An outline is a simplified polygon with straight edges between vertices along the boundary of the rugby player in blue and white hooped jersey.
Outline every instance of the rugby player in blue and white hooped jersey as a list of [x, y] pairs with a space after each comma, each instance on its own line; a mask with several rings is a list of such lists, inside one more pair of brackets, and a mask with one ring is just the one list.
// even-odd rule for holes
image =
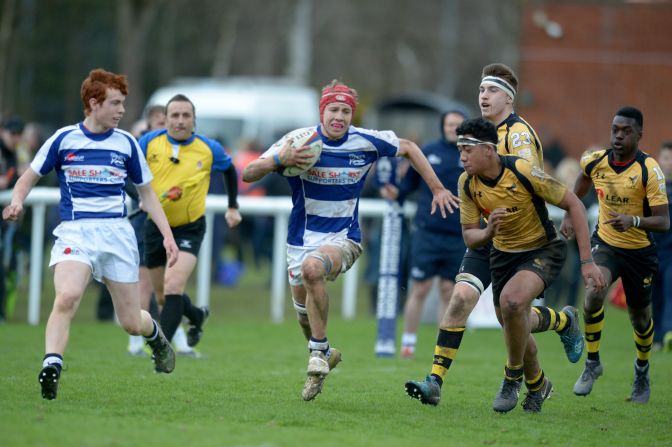
[[[302, 175], [288, 178], [292, 191], [293, 207], [288, 228], [287, 253], [289, 279], [299, 322], [307, 339], [310, 353], [306, 380], [302, 395], [305, 400], [311, 400], [320, 393], [326, 376], [340, 360], [342, 354], [329, 346], [326, 331], [329, 299], [326, 289], [326, 280], [333, 280], [352, 266], [362, 252], [361, 235], [358, 219], [358, 204], [367, 173], [378, 157], [407, 157], [426, 182], [433, 194], [432, 214], [438, 209], [444, 217], [458, 207], [459, 199], [443, 186], [419, 147], [411, 141], [400, 139], [391, 131], [364, 130], [350, 125], [357, 105], [357, 91], [335, 80], [322, 89], [320, 104], [320, 124], [315, 128], [322, 138], [323, 148], [319, 161]], [[243, 181], [250, 182], [258, 180], [272, 172], [293, 166], [306, 168], [311, 157], [307, 146], [296, 150], [291, 149], [291, 140], [285, 137], [249, 165], [243, 171]]]
[[129, 133], [116, 129], [124, 113], [124, 101], [128, 90], [126, 77], [96, 68], [82, 83], [81, 94], [86, 116], [83, 122], [60, 129], [43, 144], [27, 171], [19, 179], [13, 191], [12, 201], [3, 211], [3, 219], [16, 221], [21, 214], [26, 196], [43, 175], [56, 170], [61, 190], [60, 215], [62, 221], [53, 232], [57, 239], [51, 253], [50, 267], [54, 268], [55, 302], [46, 327], [46, 352], [39, 378], [43, 399], [55, 399], [71, 322], [91, 277], [106, 284], [112, 297], [116, 313], [123, 328], [130, 334], [144, 336], [153, 352], [156, 372], [170, 373], [175, 367], [175, 355], [156, 322], [140, 307], [138, 285], [138, 255], [136, 238], [126, 215], [124, 184], [127, 177], [136, 185], [145, 209], [161, 229], [170, 264], [177, 262], [178, 250], [162, 207], [150, 184], [152, 176], [135, 139]]

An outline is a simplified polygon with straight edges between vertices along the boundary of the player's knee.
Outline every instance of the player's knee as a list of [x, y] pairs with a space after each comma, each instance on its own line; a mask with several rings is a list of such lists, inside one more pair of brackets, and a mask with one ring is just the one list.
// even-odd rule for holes
[[453, 293], [450, 299], [450, 307], [454, 307], [457, 309], [466, 310], [474, 307], [478, 300], [479, 296], [476, 291], [472, 288], [464, 285], [459, 286], [454, 288]]
[[651, 319], [650, 316], [643, 312], [636, 312], [630, 316], [631, 323], [633, 327], [637, 332], [642, 333], [646, 332], [649, 328], [650, 323]]
[[130, 335], [142, 335], [142, 325], [140, 319], [134, 319], [134, 321], [126, 320], [128, 321], [120, 321], [120, 323], [125, 332], [126, 332]]
[[77, 304], [81, 296], [74, 292], [62, 292], [56, 295], [54, 303], [54, 311], [61, 313], [73, 314], [77, 308]]
[[527, 306], [525, 302], [518, 297], [503, 292], [500, 296], [500, 304], [502, 315], [504, 316], [521, 314], [526, 310]]
[[181, 295], [184, 291], [183, 283], [187, 282], [180, 278], [170, 278], [165, 281], [164, 284], [162, 293], [165, 297], [165, 295]]
[[303, 262], [301, 266], [301, 274], [304, 281], [309, 283], [324, 280], [326, 273], [323, 262], [319, 259], [314, 257], [307, 257]]

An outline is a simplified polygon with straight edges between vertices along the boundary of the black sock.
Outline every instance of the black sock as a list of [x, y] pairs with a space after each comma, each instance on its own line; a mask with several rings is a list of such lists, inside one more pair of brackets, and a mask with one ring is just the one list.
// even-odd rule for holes
[[198, 327], [202, 325], [204, 316], [203, 311], [199, 308], [193, 305], [188, 295], [186, 293], [182, 295], [183, 305], [183, 313], [189, 320], [192, 324]]
[[165, 303], [161, 315], [161, 327], [167, 340], [171, 341], [177, 329], [181, 322], [183, 314], [183, 300], [182, 295], [173, 294], [165, 296]]
[[149, 312], [151, 317], [155, 320], [159, 320], [159, 309], [157, 301], [154, 293], [153, 292], [150, 298], [149, 305], [148, 313]]
[[505, 379], [511, 381], [517, 381], [519, 382], [523, 380], [523, 365], [516, 365], [509, 368], [508, 363], [505, 367]]

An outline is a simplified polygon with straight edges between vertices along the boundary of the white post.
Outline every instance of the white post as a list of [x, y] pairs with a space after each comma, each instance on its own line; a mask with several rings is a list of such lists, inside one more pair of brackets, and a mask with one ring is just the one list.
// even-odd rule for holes
[[29, 299], [28, 308], [28, 324], [35, 325], [39, 324], [40, 316], [40, 301], [42, 290], [42, 279], [43, 253], [46, 207], [44, 202], [33, 204], [32, 208], [33, 212], [32, 221], [30, 273]]
[[347, 320], [351, 320], [354, 319], [356, 312], [358, 277], [358, 262], [355, 262], [353, 266], [345, 273], [344, 278], [342, 301], [342, 317]]
[[209, 297], [211, 269], [212, 247], [212, 227], [214, 220], [214, 212], [207, 209], [205, 215], [206, 225], [206, 229], [203, 241], [199, 253], [198, 260], [197, 283], [197, 306], [209, 306]]
[[286, 271], [286, 241], [288, 222], [288, 216], [287, 214], [276, 211], [274, 215], [274, 233], [273, 252], [272, 275], [271, 304], [271, 317], [273, 322], [280, 323], [284, 320], [284, 307], [287, 269]]

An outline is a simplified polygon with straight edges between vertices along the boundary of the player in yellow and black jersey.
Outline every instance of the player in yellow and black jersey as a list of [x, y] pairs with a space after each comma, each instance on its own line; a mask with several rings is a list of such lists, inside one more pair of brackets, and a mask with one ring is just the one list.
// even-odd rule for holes
[[[552, 386], [537, 362], [536, 351], [525, 353], [530, 337], [531, 302], [549, 286], [562, 268], [566, 252], [565, 242], [558, 238], [545, 205], [545, 201], [567, 210], [571, 220], [577, 227], [577, 243], [582, 256], [590, 257], [590, 246], [585, 210], [581, 201], [562, 184], [525, 160], [514, 156], [500, 156], [496, 150], [496, 131], [494, 125], [482, 118], [465, 121], [458, 129], [458, 145], [465, 170], [458, 184], [461, 201], [461, 220], [465, 244], [472, 248], [483, 246], [492, 240], [494, 246], [490, 256], [490, 264], [496, 313], [504, 331], [507, 350], [507, 361], [504, 380], [493, 403], [493, 410], [500, 412], [510, 411], [517, 403], [521, 376], [525, 375], [528, 393], [522, 407], [528, 412], [539, 412], [544, 401], [552, 391]], [[585, 264], [582, 268], [583, 279], [603, 287], [605, 279], [594, 264]], [[526, 360], [532, 367], [523, 369], [523, 356], [529, 356]], [[480, 221], [487, 218], [487, 226], [483, 229]]]
[[[497, 126], [498, 136], [498, 153], [514, 155], [525, 159], [540, 169], [543, 169], [543, 152], [541, 143], [533, 128], [522, 118], [513, 111]], [[486, 92], [488, 88], [484, 86], [481, 100], [485, 101], [491, 97]]]
[[[611, 148], [584, 155], [581, 160], [582, 172], [577, 179], [574, 190], [580, 198], [587, 193], [592, 182], [597, 193], [599, 204], [599, 220], [592, 239], [593, 257], [582, 257], [581, 263], [594, 263], [598, 265], [609, 285], [621, 277], [625, 293], [628, 310], [633, 328], [636, 350], [635, 374], [630, 400], [639, 403], [648, 403], [650, 393], [648, 360], [653, 341], [653, 321], [651, 317], [651, 303], [652, 283], [658, 267], [657, 253], [650, 231], [663, 232], [669, 230], [669, 214], [664, 175], [657, 162], [639, 149], [638, 145], [642, 135], [643, 117], [640, 111], [632, 107], [624, 107], [619, 110], [613, 119], [611, 129]], [[584, 370], [574, 386], [574, 394], [585, 396], [591, 392], [594, 382], [604, 372], [599, 355], [599, 348], [604, 319], [604, 302], [606, 290], [589, 290], [584, 305], [585, 331], [588, 355]], [[561, 227], [563, 234], [570, 237], [574, 230], [566, 217]]]
[[231, 228], [241, 222], [237, 201], [237, 175], [231, 159], [220, 144], [203, 136], [194, 133], [195, 121], [195, 106], [185, 95], [176, 95], [166, 104], [166, 128], [148, 133], [139, 140], [154, 178], [151, 184], [160, 200], [169, 222], [180, 252], [178, 260], [172, 267], [166, 267], [165, 256], [162, 252], [163, 240], [152, 221], [148, 220], [145, 225], [145, 253], [146, 263], [157, 300], [163, 307], [161, 314], [161, 326], [167, 338], [171, 340], [184, 315], [191, 322], [187, 335], [187, 343], [191, 348], [201, 339], [202, 325], [208, 315], [208, 309], [195, 307], [184, 292], [187, 282], [197, 263], [197, 255], [205, 233], [205, 203], [210, 181], [211, 170], [224, 173], [230, 205], [224, 217]]
[[[464, 255], [446, 311], [441, 320], [431, 373], [424, 381], [407, 381], [405, 387], [407, 394], [426, 404], [437, 405], [440, 399], [440, 392], [443, 381], [459, 349], [468, 317], [475, 307], [481, 295], [491, 282], [490, 261], [491, 242], [479, 248], [467, 248]], [[494, 63], [483, 68], [478, 98], [482, 116], [497, 127], [497, 153], [504, 155], [515, 155], [525, 159], [538, 169], [543, 169], [543, 155], [541, 143], [531, 126], [514, 112], [513, 104], [518, 86], [518, 80], [513, 70], [504, 64]], [[583, 352], [584, 342], [580, 327], [578, 311], [569, 305], [559, 311], [543, 306], [533, 306], [530, 317], [532, 332], [544, 332], [552, 329], [559, 334], [568, 358], [573, 363], [578, 362]], [[526, 358], [533, 358], [537, 345], [531, 334], [525, 348], [529, 354]], [[525, 373], [532, 376], [539, 371], [538, 365], [525, 362]]]

